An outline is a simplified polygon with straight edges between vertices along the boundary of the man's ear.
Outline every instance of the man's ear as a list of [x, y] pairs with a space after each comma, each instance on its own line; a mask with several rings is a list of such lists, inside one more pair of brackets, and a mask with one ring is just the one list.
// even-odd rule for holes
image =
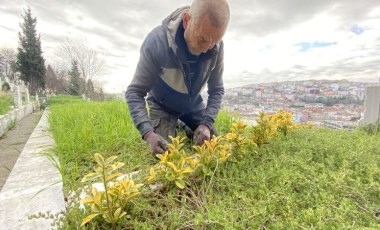
[[188, 12], [185, 12], [183, 16], [183, 25], [184, 29], [186, 29], [190, 21], [190, 16]]

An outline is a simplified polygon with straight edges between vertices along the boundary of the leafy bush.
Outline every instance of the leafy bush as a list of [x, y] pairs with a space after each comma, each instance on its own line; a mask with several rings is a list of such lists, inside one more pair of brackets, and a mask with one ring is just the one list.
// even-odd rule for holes
[[363, 126], [362, 126], [358, 129], [362, 130], [367, 133], [372, 135], [374, 134], [378, 134], [380, 131], [380, 122], [376, 123], [378, 124], [370, 124]]
[[13, 103], [13, 96], [10, 94], [1, 94], [0, 97], [0, 115], [6, 114], [9, 110], [10, 112], [11, 106], [15, 105]]
[[4, 82], [1, 87], [1, 90], [6, 92], [10, 90], [11, 88], [9, 84], [10, 83]]
[[105, 159], [102, 154], [96, 152], [95, 158], [97, 165], [92, 173], [87, 174], [82, 180], [82, 182], [88, 182], [86, 181], [96, 182], [100, 181], [104, 187], [104, 191], [99, 191], [95, 188], [92, 188], [91, 195], [82, 200], [81, 203], [85, 204], [91, 211], [89, 215], [84, 218], [81, 224], [81, 228], [83, 226], [98, 216], [101, 216], [106, 222], [111, 224], [113, 229], [115, 229], [116, 225], [127, 213], [126, 211], [128, 207], [130, 200], [140, 194], [139, 188], [143, 185], [141, 184], [135, 184], [133, 180], [128, 179], [124, 179], [117, 181], [113, 181], [118, 177], [123, 175], [118, 171], [124, 164], [120, 162], [114, 162], [116, 158], [115, 156]]

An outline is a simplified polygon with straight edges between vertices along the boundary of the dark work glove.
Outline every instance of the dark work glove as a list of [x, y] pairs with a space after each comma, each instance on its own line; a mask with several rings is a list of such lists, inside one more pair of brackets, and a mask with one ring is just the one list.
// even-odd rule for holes
[[201, 145], [203, 144], [205, 140], [210, 140], [210, 130], [206, 125], [202, 124], [201, 124], [195, 129], [193, 137], [193, 143], [196, 145]]
[[151, 152], [154, 154], [160, 154], [165, 152], [168, 148], [167, 146], [168, 142], [161, 136], [157, 134], [153, 131], [150, 131], [144, 135], [144, 139], [150, 146]]

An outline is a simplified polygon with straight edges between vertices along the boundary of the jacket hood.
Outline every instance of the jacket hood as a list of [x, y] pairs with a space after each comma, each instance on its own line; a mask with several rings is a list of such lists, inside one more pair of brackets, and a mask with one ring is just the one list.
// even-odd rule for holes
[[183, 16], [183, 14], [189, 10], [191, 8], [188, 6], [184, 6], [186, 7], [181, 7], [176, 10], [166, 18], [163, 20], [162, 24], [164, 31], [166, 34], [169, 46], [170, 47], [172, 48], [175, 53], [178, 47], [175, 41], [176, 33], [178, 29], [178, 28], [182, 22]]

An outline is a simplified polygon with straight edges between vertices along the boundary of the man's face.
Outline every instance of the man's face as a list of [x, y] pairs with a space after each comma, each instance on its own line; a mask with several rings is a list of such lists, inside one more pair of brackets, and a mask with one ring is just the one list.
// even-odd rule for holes
[[184, 37], [188, 47], [189, 52], [194, 55], [200, 55], [201, 53], [205, 53], [210, 49], [217, 43], [221, 41], [225, 31], [225, 29], [216, 28], [211, 24], [210, 19], [206, 16], [199, 20], [195, 21], [190, 19], [190, 15], [185, 14], [184, 19], [184, 26], [185, 30]]

